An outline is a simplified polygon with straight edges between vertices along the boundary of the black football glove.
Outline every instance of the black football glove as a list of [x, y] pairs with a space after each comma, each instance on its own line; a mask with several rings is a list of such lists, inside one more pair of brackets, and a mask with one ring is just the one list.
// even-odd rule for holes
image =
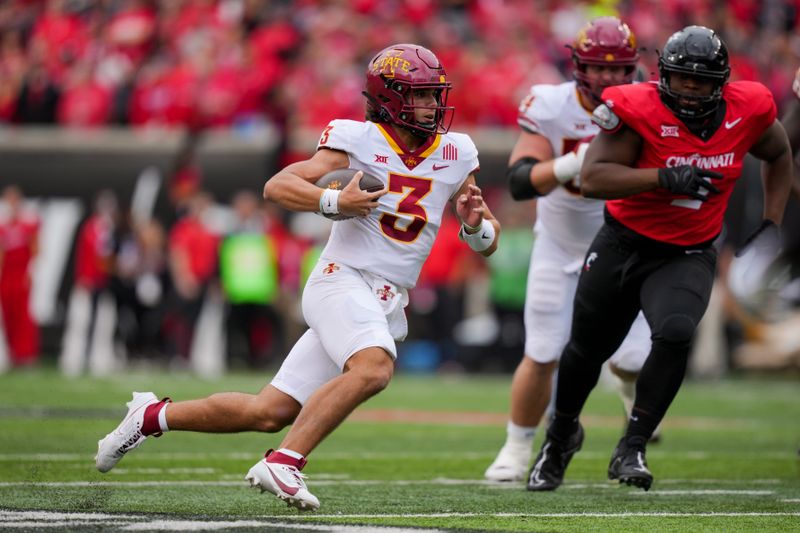
[[676, 194], [686, 195], [701, 201], [707, 201], [707, 195], [710, 193], [720, 193], [719, 189], [711, 183], [705, 178], [716, 179], [724, 178], [722, 174], [689, 165], [682, 165], [675, 167], [658, 169], [659, 186], [668, 190]]

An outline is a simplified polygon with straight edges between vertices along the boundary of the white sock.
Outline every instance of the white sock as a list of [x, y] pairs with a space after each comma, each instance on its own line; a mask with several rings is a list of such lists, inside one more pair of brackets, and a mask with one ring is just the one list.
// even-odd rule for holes
[[623, 403], [626, 414], [629, 419], [631, 415], [635, 397], [636, 381], [627, 381], [615, 376], [615, 385], [618, 392]]
[[298, 460], [300, 460], [305, 459], [303, 455], [291, 450], [284, 448], [280, 448], [282, 449], [277, 450], [277, 452]]
[[169, 429], [166, 418], [166, 412], [167, 406], [171, 403], [167, 401], [159, 412], [158, 417], [158, 421], [161, 433], [169, 431]]
[[537, 428], [536, 426], [528, 427], [518, 425], [509, 420], [507, 424], [507, 443], [517, 445], [531, 447], [533, 443], [536, 434]]

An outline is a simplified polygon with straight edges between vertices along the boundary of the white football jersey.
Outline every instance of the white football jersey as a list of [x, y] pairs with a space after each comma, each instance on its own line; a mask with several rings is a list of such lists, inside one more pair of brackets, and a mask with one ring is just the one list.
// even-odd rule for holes
[[[591, 113], [585, 110], [579, 100], [576, 83], [572, 81], [556, 85], [534, 85], [519, 107], [518, 123], [525, 131], [542, 135], [550, 141], [555, 158], [570, 151], [583, 138], [597, 134], [599, 129], [591, 120]], [[559, 186], [547, 195], [537, 199], [537, 231], [547, 231], [558, 243], [580, 256], [584, 254], [603, 221], [603, 200], [582, 198], [578, 187], [571, 181], [563, 186]]]
[[451, 132], [431, 137], [414, 152], [408, 152], [391, 127], [381, 124], [348, 120], [334, 120], [323, 130], [317, 149], [328, 148], [346, 152], [350, 160], [350, 168], [361, 170], [376, 177], [388, 185], [389, 192], [380, 198], [379, 205], [370, 215], [336, 222], [321, 257], [386, 278], [401, 287], [410, 288], [415, 285], [423, 264], [429, 254], [442, 220], [444, 209], [469, 175], [478, 170], [477, 149], [468, 135]]

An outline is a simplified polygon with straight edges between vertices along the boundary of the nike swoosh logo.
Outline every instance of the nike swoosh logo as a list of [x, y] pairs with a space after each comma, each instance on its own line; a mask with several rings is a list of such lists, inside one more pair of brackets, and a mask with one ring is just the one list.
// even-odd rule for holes
[[299, 487], [293, 487], [289, 486], [284, 483], [269, 469], [267, 469], [275, 482], [282, 491], [292, 496], [293, 496], [299, 491]]
[[649, 473], [649, 470], [645, 467], [643, 458], [641, 452], [637, 452], [637, 460], [639, 464], [635, 467], [633, 468], [636, 470], [643, 473]]
[[435, 172], [436, 171], [449, 167], [449, 165], [445, 165], [437, 166], [435, 163], [432, 168]]
[[481, 237], [481, 239], [487, 239], [489, 238], [487, 234], [484, 232]]
[[735, 120], [728, 122], [727, 120], [725, 123], [725, 127], [726, 129], [730, 129], [732, 128], [742, 120], [742, 117], [740, 117]]
[[531, 480], [533, 485], [540, 485], [544, 483], [544, 481], [541, 477], [541, 467], [547, 458], [547, 454], [550, 444], [548, 443], [541, 449], [542, 455], [541, 459], [536, 463], [532, 472]]

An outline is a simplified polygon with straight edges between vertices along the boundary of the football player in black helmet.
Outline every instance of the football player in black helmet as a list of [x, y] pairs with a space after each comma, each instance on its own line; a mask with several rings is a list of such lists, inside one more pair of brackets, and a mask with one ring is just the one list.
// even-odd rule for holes
[[694, 120], [706, 117], [718, 109], [721, 101], [722, 89], [730, 74], [730, 70], [727, 47], [714, 31], [702, 26], [688, 26], [672, 35], [668, 40], [658, 62], [659, 76], [658, 88], [662, 102], [682, 120]]

